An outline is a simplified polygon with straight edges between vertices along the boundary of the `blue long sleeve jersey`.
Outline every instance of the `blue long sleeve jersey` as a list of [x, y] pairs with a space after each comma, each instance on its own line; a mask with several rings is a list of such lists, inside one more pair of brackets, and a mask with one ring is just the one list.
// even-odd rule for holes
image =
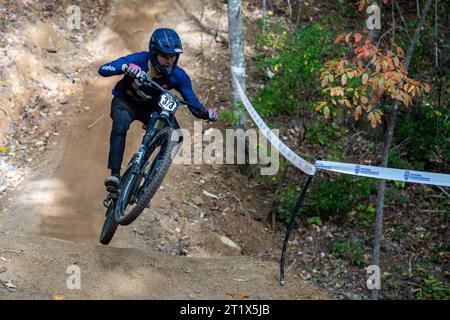
[[[111, 92], [115, 96], [125, 98], [130, 98], [138, 104], [144, 106], [149, 104], [156, 104], [156, 100], [159, 95], [157, 91], [140, 85], [138, 81], [126, 75], [115, 85]], [[198, 107], [200, 110], [205, 111], [205, 107], [200, 103], [193, 90], [191, 80], [187, 73], [180, 67], [176, 66], [172, 71], [171, 75], [165, 78], [159, 77], [152, 77], [153, 80], [167, 90], [175, 89], [181, 94], [184, 100]], [[98, 69], [98, 73], [102, 76], [106, 77], [124, 74], [122, 70], [122, 64], [132, 63], [140, 66], [143, 71], [148, 73], [152, 76], [152, 70], [149, 69], [150, 61], [150, 52], [139, 52], [124, 56], [116, 60], [104, 64]], [[195, 108], [189, 106], [189, 109], [194, 116], [202, 119], [202, 113]]]

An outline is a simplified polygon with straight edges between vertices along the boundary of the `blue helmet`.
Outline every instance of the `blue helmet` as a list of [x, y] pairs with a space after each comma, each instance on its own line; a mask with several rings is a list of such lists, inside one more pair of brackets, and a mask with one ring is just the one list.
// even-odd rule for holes
[[[183, 51], [182, 44], [180, 39], [178, 35], [173, 29], [165, 28], [159, 28], [154, 31], [150, 39], [149, 44], [150, 59], [153, 66], [157, 72], [164, 76], [170, 75], [173, 68], [175, 68], [178, 62], [179, 56]], [[156, 57], [157, 53], [164, 54], [176, 54], [176, 59], [174, 64], [172, 67], [168, 68], [163, 67], [158, 61]]]

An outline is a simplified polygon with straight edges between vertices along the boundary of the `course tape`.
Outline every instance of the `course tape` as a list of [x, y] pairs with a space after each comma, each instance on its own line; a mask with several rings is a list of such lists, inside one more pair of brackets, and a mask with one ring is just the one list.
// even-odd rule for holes
[[281, 154], [294, 165], [308, 175], [314, 175], [317, 169], [321, 169], [341, 173], [380, 179], [401, 181], [425, 184], [445, 186], [450, 187], [450, 174], [445, 174], [399, 169], [345, 163], [317, 160], [314, 166], [299, 156], [274, 135], [253, 107], [241, 87], [234, 74], [232, 74], [234, 80], [240, 97], [245, 107], [255, 123], [260, 129], [264, 135]]
[[409, 170], [380, 167], [345, 163], [326, 161], [318, 160], [315, 164], [316, 168], [330, 171], [358, 176], [362, 176], [380, 179], [401, 181], [425, 184], [445, 186], [450, 187], [450, 174], [443, 174]]
[[259, 128], [270, 143], [288, 160], [295, 166], [304, 172], [309, 175], [315, 175], [316, 167], [299, 156], [280, 140], [267, 126], [253, 107], [236, 78], [232, 72], [233, 80], [235, 81], [238, 93], [245, 107], [255, 123]]

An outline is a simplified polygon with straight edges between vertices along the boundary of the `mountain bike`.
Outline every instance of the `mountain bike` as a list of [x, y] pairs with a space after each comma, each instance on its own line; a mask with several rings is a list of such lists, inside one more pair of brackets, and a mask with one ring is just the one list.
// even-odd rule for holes
[[150, 78], [146, 73], [141, 73], [138, 78], [142, 84], [160, 92], [158, 105], [160, 110], [152, 113], [138, 152], [134, 154], [128, 164], [120, 181], [119, 190], [108, 190], [109, 193], [103, 203], [107, 209], [104, 223], [100, 236], [100, 242], [105, 245], [110, 243], [119, 225], [128, 225], [136, 219], [148, 205], [162, 182], [171, 164], [173, 156], [177, 153], [180, 140], [176, 129], [178, 125], [175, 118], [175, 113], [180, 105], [186, 105], [197, 109], [203, 119], [208, 119], [208, 112], [201, 109], [181, 99], [172, 93], [164, 89]]

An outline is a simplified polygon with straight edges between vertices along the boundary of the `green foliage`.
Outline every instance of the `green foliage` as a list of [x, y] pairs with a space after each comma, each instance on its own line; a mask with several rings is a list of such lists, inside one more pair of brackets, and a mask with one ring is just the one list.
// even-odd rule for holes
[[411, 229], [410, 225], [406, 223], [404, 223], [399, 220], [393, 223], [393, 228], [392, 235], [393, 237], [402, 238], [406, 237], [409, 233]]
[[404, 181], [394, 181], [395, 186], [400, 189], [401, 189], [405, 188], [406, 184]]
[[428, 277], [423, 280], [424, 285], [416, 294], [416, 298], [419, 299], [445, 300], [450, 300], [450, 287], [446, 286], [440, 281], [431, 273]]
[[[343, 215], [351, 211], [353, 206], [369, 198], [372, 192], [376, 190], [376, 184], [373, 179], [349, 176], [347, 175], [339, 175], [335, 181], [327, 180], [316, 181], [312, 186], [305, 199], [303, 205], [298, 212], [305, 213], [312, 218], [307, 221], [312, 224], [322, 225], [322, 217], [339, 215]], [[281, 219], [288, 221], [295, 206], [300, 189], [295, 184], [289, 184], [281, 190], [276, 200], [280, 204], [278, 208], [278, 214]], [[366, 212], [362, 213], [363, 219], [368, 220], [372, 219], [369, 215], [373, 215], [374, 206], [370, 206], [365, 207]]]
[[307, 218], [308, 223], [312, 225], [316, 225], [320, 227], [321, 225], [322, 227], [323, 223], [320, 217], [318, 216], [313, 216], [309, 218]]
[[286, 221], [289, 221], [293, 210], [295, 206], [297, 197], [300, 190], [296, 185], [290, 184], [281, 190], [277, 197], [277, 201], [281, 204], [278, 208], [278, 214], [280, 218]]
[[337, 258], [344, 258], [350, 261], [352, 265], [362, 266], [365, 262], [363, 252], [360, 241], [356, 240], [354, 243], [342, 242], [335, 242], [332, 246], [332, 251]]
[[400, 190], [405, 188], [406, 184], [405, 182], [395, 181], [394, 182], [395, 187], [389, 187], [386, 191], [386, 203], [396, 203], [401, 205], [405, 205], [406, 204], [410, 201], [409, 198], [409, 194], [405, 192], [400, 192], [402, 191]]
[[361, 225], [362, 225], [368, 228], [373, 226], [376, 216], [376, 208], [371, 204], [366, 205], [362, 204], [358, 204], [356, 207], [357, 211], [360, 221]]
[[447, 106], [442, 105], [437, 107], [432, 106], [430, 96], [426, 96], [421, 107], [412, 109], [410, 113], [404, 114], [399, 117], [397, 124], [397, 136], [399, 141], [409, 139], [409, 144], [403, 157], [407, 161], [414, 164], [415, 170], [424, 170], [427, 164], [434, 162], [435, 164], [444, 163], [446, 159], [450, 159], [450, 114]]
[[[324, 119], [319, 119], [313, 122], [306, 132], [306, 140], [308, 144], [318, 144], [323, 147], [327, 147], [332, 153], [327, 155], [327, 159], [337, 161], [342, 159], [343, 151], [341, 145], [337, 142], [340, 140], [348, 133], [348, 129], [333, 122], [328, 121]], [[326, 154], [321, 154], [324, 156]]]
[[400, 168], [405, 169], [411, 166], [402, 158], [398, 151], [394, 150], [390, 150], [389, 155], [389, 167], [394, 168]]
[[221, 120], [225, 121], [231, 124], [233, 124], [237, 122], [238, 121], [238, 117], [234, 112], [233, 110], [225, 109], [226, 110], [221, 110], [220, 114]]
[[262, 35], [257, 38], [258, 43], [270, 48], [272, 54], [261, 61], [259, 65], [271, 79], [258, 93], [254, 100], [256, 109], [263, 115], [274, 115], [280, 112], [289, 114], [299, 109], [313, 109], [313, 97], [318, 93], [319, 87], [317, 81], [320, 69], [323, 65], [323, 57], [325, 53], [333, 52], [333, 35], [329, 28], [322, 22], [318, 22], [307, 28], [290, 31], [281, 23], [268, 20], [264, 20], [263, 31]]
[[222, 120], [232, 125], [237, 124], [239, 120], [239, 115], [242, 113], [247, 114], [247, 112], [244, 105], [243, 105], [242, 101], [238, 101], [234, 107], [230, 105], [230, 108], [226, 109], [221, 109], [220, 112], [220, 120]]
[[189, 204], [190, 202], [190, 198], [188, 196], [184, 195], [182, 195], [181, 198], [181, 202], [184, 204]]
[[356, 204], [367, 200], [376, 189], [376, 183], [373, 179], [357, 177], [342, 174], [342, 175], [337, 176], [335, 180], [316, 180], [313, 184], [308, 194], [301, 212], [306, 212], [310, 214], [318, 215], [324, 217], [328, 216], [343, 215], [349, 213]]

